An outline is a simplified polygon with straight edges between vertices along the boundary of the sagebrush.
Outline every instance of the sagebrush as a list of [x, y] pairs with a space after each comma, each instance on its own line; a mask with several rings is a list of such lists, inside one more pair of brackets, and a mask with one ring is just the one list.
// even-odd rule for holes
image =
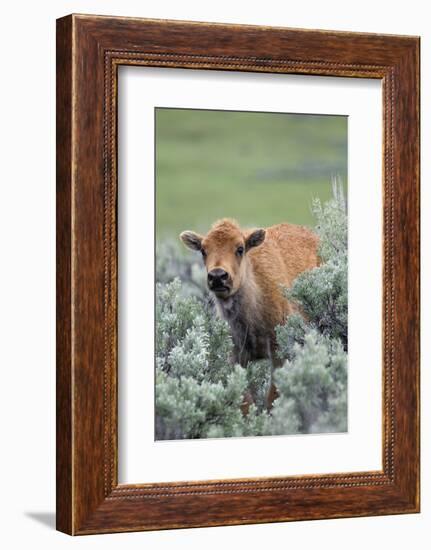
[[[347, 430], [347, 312], [347, 212], [341, 185], [333, 184], [333, 199], [323, 204], [316, 198], [311, 206], [316, 220], [315, 230], [320, 237], [319, 253], [321, 265], [299, 276], [290, 289], [285, 289], [286, 297], [297, 304], [305, 315], [295, 314], [276, 329], [278, 353], [284, 364], [273, 373], [279, 395], [269, 413], [265, 409], [265, 399], [270, 377], [271, 366], [268, 360], [249, 363], [246, 368], [232, 364], [232, 342], [227, 323], [215, 315], [205, 285], [205, 269], [196, 258], [186, 254], [172, 241], [157, 243], [156, 280], [156, 439], [178, 439], [332, 432], [342, 432]], [[241, 408], [245, 395], [251, 397], [252, 404], [246, 415]]]

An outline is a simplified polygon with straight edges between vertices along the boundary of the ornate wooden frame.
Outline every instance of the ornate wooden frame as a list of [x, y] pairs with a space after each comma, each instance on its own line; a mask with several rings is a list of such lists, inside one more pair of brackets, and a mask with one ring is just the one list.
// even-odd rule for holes
[[[419, 512], [419, 38], [414, 37], [107, 17], [72, 15], [57, 20], [57, 529], [70, 534], [79, 534], [281, 521]], [[384, 138], [383, 393], [383, 470], [337, 474], [198, 482], [119, 485], [117, 477], [117, 268], [116, 233], [117, 67], [123, 64], [237, 71], [307, 74], [381, 79], [383, 84]]]

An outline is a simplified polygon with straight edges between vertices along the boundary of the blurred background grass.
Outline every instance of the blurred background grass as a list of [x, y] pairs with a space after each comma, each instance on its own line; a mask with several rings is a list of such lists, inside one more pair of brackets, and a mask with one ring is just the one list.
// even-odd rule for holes
[[244, 226], [268, 226], [285, 221], [305, 225], [314, 225], [310, 207], [313, 196], [325, 201], [331, 197], [331, 176], [339, 174], [346, 188], [347, 182], [347, 116], [220, 111], [156, 108], [156, 224], [157, 238], [174, 237], [183, 230], [190, 229], [205, 233], [214, 221], [223, 217], [235, 218]]

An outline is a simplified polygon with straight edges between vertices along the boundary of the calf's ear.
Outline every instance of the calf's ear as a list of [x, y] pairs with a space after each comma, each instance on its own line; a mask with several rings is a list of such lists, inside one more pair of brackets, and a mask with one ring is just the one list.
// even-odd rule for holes
[[192, 231], [185, 231], [180, 234], [180, 238], [184, 245], [190, 249], [199, 251], [200, 249], [201, 251], [201, 246], [203, 237], [196, 233]]
[[264, 242], [265, 238], [265, 230], [263, 229], [258, 229], [256, 230], [255, 230], [247, 237], [245, 242], [246, 246], [246, 250], [249, 250], [251, 248], [258, 246]]

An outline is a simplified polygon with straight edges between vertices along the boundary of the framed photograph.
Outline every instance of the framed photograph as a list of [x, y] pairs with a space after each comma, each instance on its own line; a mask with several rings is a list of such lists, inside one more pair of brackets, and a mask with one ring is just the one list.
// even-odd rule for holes
[[57, 20], [57, 529], [71, 535], [405, 513], [419, 512], [419, 37], [77, 15]]

